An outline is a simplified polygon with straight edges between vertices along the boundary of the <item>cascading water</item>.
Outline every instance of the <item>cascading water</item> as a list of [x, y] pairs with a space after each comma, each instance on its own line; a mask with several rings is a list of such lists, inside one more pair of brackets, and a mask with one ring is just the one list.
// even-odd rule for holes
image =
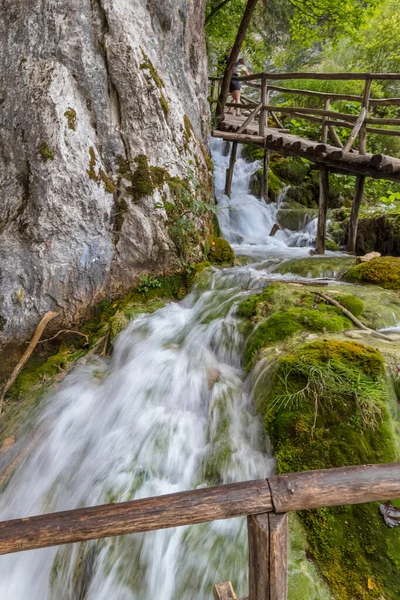
[[[268, 235], [275, 221], [276, 207], [262, 202], [249, 193], [249, 180], [258, 165], [238, 160], [234, 180], [234, 193], [230, 201], [222, 192], [228, 157], [223, 156], [221, 142], [214, 142], [215, 178], [222, 230], [237, 252], [254, 259], [251, 265], [203, 273], [199, 283], [182, 302], [169, 304], [155, 313], [138, 318], [118, 337], [112, 359], [95, 358], [90, 363], [77, 367], [47, 404], [36, 428], [40, 433], [36, 446], [12, 478], [2, 496], [0, 518], [6, 519], [180, 491], [216, 483], [267, 477], [273, 469], [273, 462], [263, 437], [262, 424], [254, 412], [251, 391], [240, 365], [244, 342], [239, 320], [235, 317], [236, 303], [254, 289], [263, 289], [269, 264], [295, 253], [289, 246], [291, 233], [282, 230], [272, 239]], [[12, 600], [155, 600], [192, 600], [196, 598], [212, 598], [212, 584], [231, 578], [238, 594], [245, 594], [247, 571], [246, 524], [243, 518], [207, 524], [3, 556], [0, 560], [0, 597]], [[305, 255], [308, 249], [296, 248], [295, 255]]]

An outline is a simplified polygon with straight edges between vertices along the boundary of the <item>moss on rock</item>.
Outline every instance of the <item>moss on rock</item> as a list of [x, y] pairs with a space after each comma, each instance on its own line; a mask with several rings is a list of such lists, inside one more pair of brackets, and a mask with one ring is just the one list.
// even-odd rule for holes
[[347, 281], [355, 283], [368, 283], [380, 285], [382, 287], [387, 289], [400, 290], [400, 258], [390, 256], [377, 258], [365, 263], [362, 263], [351, 268], [346, 273], [344, 279]]
[[213, 236], [210, 241], [210, 249], [207, 256], [208, 260], [212, 263], [222, 264], [233, 265], [235, 256], [233, 250], [230, 245], [225, 239], [221, 237], [217, 237]]
[[[279, 472], [292, 472], [370, 463], [384, 463], [398, 460], [398, 452], [390, 406], [391, 395], [386, 383], [383, 356], [375, 349], [351, 342], [319, 341], [298, 348], [279, 360], [269, 388], [264, 390], [261, 405], [264, 409], [266, 430], [271, 439], [275, 451]], [[342, 600], [362, 600], [384, 598], [394, 600], [400, 596], [400, 582], [398, 575], [400, 564], [400, 538], [397, 532], [388, 528], [380, 517], [377, 503], [361, 505], [319, 509], [299, 512], [300, 518], [306, 529], [310, 555], [314, 558], [334, 595]]]
[[283, 262], [276, 268], [276, 272], [282, 274], [287, 274], [289, 273], [303, 277], [316, 278], [325, 277], [332, 278], [338, 276], [351, 266], [354, 265], [354, 258], [341, 256], [330, 256], [328, 257], [310, 257], [299, 259], [291, 259]]

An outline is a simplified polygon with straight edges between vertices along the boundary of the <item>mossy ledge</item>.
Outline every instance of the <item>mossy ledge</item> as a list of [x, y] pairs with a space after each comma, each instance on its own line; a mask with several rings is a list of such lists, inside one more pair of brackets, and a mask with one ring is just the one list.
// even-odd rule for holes
[[365, 283], [376, 284], [387, 289], [400, 290], [400, 258], [388, 256], [374, 259], [368, 262], [357, 265], [351, 268], [344, 274], [344, 280], [355, 283]]
[[[146, 286], [140, 285], [123, 298], [110, 301], [104, 300], [97, 305], [77, 329], [78, 334], [73, 332], [67, 333], [44, 345], [39, 344], [35, 352], [7, 394], [3, 417], [0, 426], [0, 447], [5, 438], [17, 435], [22, 423], [29, 421], [28, 415], [35, 414], [42, 400], [65, 375], [73, 364], [82, 359], [89, 353], [100, 352], [110, 348], [117, 335], [139, 314], [154, 312], [170, 300], [178, 300], [184, 297], [200, 272], [211, 265], [208, 261], [193, 266], [190, 270], [164, 277], [146, 276], [150, 284]], [[148, 287], [147, 291], [138, 292], [138, 289]]]
[[[399, 460], [398, 443], [395, 431], [398, 409], [386, 380], [383, 357], [378, 350], [357, 343], [322, 340], [301, 346], [279, 359], [269, 384], [258, 389], [257, 405], [264, 414], [265, 428], [274, 448], [279, 472], [297, 472], [313, 469], [322, 469], [370, 463], [384, 463]], [[388, 528], [381, 517], [377, 503], [318, 509], [298, 513], [307, 534], [308, 554], [318, 566], [335, 597], [343, 600], [396, 599], [400, 597], [400, 538], [397, 530]]]

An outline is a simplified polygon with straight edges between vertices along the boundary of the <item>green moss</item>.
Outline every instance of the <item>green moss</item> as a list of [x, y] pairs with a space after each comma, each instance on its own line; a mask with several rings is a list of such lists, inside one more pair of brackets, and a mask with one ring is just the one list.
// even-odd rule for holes
[[272, 170], [280, 179], [288, 184], [295, 185], [301, 185], [309, 174], [310, 172], [310, 163], [301, 159], [290, 157], [285, 158], [281, 157], [276, 157], [271, 161], [270, 166]]
[[48, 142], [42, 141], [39, 146], [39, 152], [43, 161], [52, 160], [54, 160], [55, 156], [53, 151], [51, 150], [50, 149], [47, 143]]
[[184, 123], [184, 130], [183, 128], [184, 134], [184, 138], [185, 140], [184, 147], [186, 151], [189, 149], [189, 145], [192, 138], [193, 132], [193, 130], [191, 122], [188, 116], [185, 114], [183, 119]]
[[97, 164], [95, 151], [93, 147], [89, 147], [89, 157], [90, 155], [89, 164], [89, 168], [87, 171], [89, 178], [97, 182], [98, 182], [98, 177], [95, 171], [96, 164], [96, 162]]
[[339, 246], [335, 241], [331, 239], [327, 239], [325, 244], [326, 250], [331, 251], [338, 251], [340, 250]]
[[199, 263], [198, 263], [191, 268], [187, 273], [186, 282], [186, 284], [190, 289], [192, 286], [195, 282], [199, 274], [204, 270], [210, 267], [211, 263], [208, 261], [203, 261]]
[[149, 167], [147, 157], [140, 153], [134, 160], [136, 168], [131, 177], [131, 185], [127, 187], [127, 191], [132, 197], [135, 202], [139, 201], [144, 197], [151, 195], [155, 187], [152, 181], [150, 168]]
[[272, 194], [275, 198], [284, 187], [283, 183], [275, 173], [269, 168], [268, 171], [268, 190], [270, 195]]
[[166, 86], [163, 81], [159, 75], [156, 69], [149, 58], [141, 48], [142, 55], [143, 57], [143, 61], [139, 67], [143, 70], [147, 70], [157, 87], [161, 90]]
[[356, 283], [370, 283], [380, 285], [382, 288], [400, 290], [400, 258], [390, 257], [388, 256], [374, 259], [368, 262], [357, 265], [349, 269], [344, 276], [345, 280]]
[[298, 231], [314, 219], [317, 215], [317, 211], [314, 209], [308, 209], [301, 205], [294, 203], [288, 204], [284, 203], [277, 213], [277, 221], [281, 227], [294, 231]]
[[299, 259], [292, 259], [282, 262], [276, 269], [276, 273], [285, 274], [291, 273], [302, 277], [317, 278], [335, 278], [338, 276], [351, 266], [354, 265], [354, 258], [330, 256], [328, 257], [312, 257]]
[[[392, 462], [398, 460], [397, 444], [389, 408], [390, 393], [386, 385], [383, 356], [375, 349], [350, 342], [320, 341], [300, 347], [279, 360], [269, 388], [264, 390], [264, 407], [266, 430], [271, 439], [275, 451], [279, 472], [295, 472], [360, 464]], [[309, 550], [336, 597], [342, 600], [366, 600], [383, 597], [393, 599], [400, 597], [400, 582], [398, 575], [400, 564], [400, 538], [397, 532], [388, 528], [380, 517], [377, 504], [369, 504], [304, 511], [299, 513], [301, 521], [306, 528]]]
[[160, 103], [163, 111], [166, 117], [169, 114], [170, 110], [170, 108], [167, 100], [162, 91], [160, 94]]
[[217, 237], [213, 236], [211, 239], [211, 243], [210, 250], [208, 254], [208, 260], [212, 263], [224, 264], [233, 265], [234, 259], [235, 258], [234, 253], [229, 243], [225, 239], [221, 237]]
[[356, 296], [347, 294], [341, 294], [339, 295], [335, 295], [334, 299], [336, 300], [352, 313], [355, 317], [359, 317], [363, 313], [364, 309], [364, 302]]
[[99, 179], [103, 182], [105, 191], [109, 193], [113, 193], [116, 189], [114, 184], [111, 178], [101, 169], [99, 169], [99, 173], [98, 175]]
[[125, 218], [125, 214], [128, 210], [128, 204], [125, 199], [121, 199], [116, 202], [115, 206], [116, 208], [114, 224], [114, 231], [118, 233], [122, 230], [122, 228]]
[[77, 116], [76, 112], [73, 108], [69, 107], [68, 108], [63, 115], [67, 118], [68, 128], [74, 131], [76, 130]]

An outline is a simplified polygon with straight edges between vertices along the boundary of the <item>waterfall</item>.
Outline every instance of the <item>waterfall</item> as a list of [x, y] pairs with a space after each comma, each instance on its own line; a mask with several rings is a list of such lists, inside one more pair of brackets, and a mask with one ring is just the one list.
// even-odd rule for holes
[[[212, 269], [202, 274], [202, 282], [181, 303], [171, 303], [151, 315], [143, 315], [135, 320], [118, 336], [112, 358], [96, 358], [75, 368], [48, 401], [35, 428], [39, 433], [37, 444], [12, 477], [0, 501], [1, 520], [112, 502], [117, 502], [191, 489], [212, 484], [268, 477], [273, 471], [274, 461], [264, 440], [262, 419], [255, 414], [251, 389], [243, 371], [241, 358], [245, 342], [236, 311], [237, 303], [255, 289], [265, 287], [270, 264], [289, 256], [306, 255], [308, 248], [290, 248], [291, 232], [280, 231], [272, 238], [269, 233], [275, 221], [277, 207], [259, 200], [249, 193], [250, 178], [259, 165], [238, 158], [233, 184], [234, 192], [230, 200], [223, 193], [225, 171], [229, 158], [223, 155], [221, 143], [214, 140], [215, 184], [223, 233], [234, 246], [237, 254], [249, 256], [253, 264], [222, 270]], [[0, 557], [0, 597], [12, 600], [155, 600], [189, 600], [212, 597], [212, 585], [230, 578], [239, 596], [247, 592], [246, 522], [243, 518], [225, 521], [32, 551]]]

